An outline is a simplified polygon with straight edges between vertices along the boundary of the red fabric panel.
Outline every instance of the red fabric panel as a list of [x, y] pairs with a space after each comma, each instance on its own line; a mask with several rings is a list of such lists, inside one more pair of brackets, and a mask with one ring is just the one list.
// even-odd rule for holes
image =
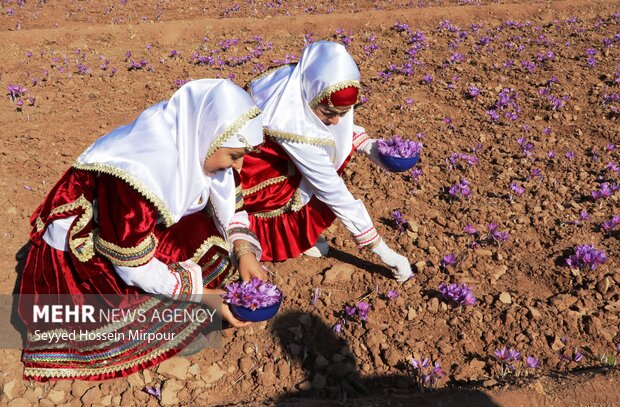
[[98, 224], [99, 228], [98, 235], [104, 240], [122, 247], [127, 248], [136, 246], [144, 240], [148, 235], [154, 231], [158, 215], [154, 206], [128, 184], [113, 176], [103, 174], [98, 178], [97, 189]]

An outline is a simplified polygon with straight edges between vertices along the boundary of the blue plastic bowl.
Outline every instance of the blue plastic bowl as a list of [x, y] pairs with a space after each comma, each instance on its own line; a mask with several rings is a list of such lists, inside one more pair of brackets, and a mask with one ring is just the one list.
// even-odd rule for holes
[[391, 171], [396, 172], [402, 172], [410, 169], [418, 163], [420, 159], [420, 155], [415, 156], [406, 158], [396, 157], [384, 155], [379, 153], [379, 157], [383, 165]]
[[254, 310], [244, 307], [232, 304], [229, 304], [229, 307], [234, 317], [242, 321], [257, 322], [264, 321], [269, 319], [273, 317], [278, 311], [282, 301], [282, 297], [278, 302], [270, 306], [262, 308], [258, 308]]

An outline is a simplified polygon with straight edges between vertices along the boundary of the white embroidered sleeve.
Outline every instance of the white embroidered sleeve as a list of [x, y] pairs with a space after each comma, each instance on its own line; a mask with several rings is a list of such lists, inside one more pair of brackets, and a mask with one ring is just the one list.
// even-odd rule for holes
[[312, 188], [315, 196], [330, 207], [334, 213], [343, 223], [353, 236], [360, 247], [371, 245], [375, 244], [380, 238], [363, 202], [354, 198], [335, 169], [326, 150], [319, 146], [290, 142], [280, 142], [304, 178]]
[[166, 296], [176, 300], [200, 302], [203, 291], [202, 272], [200, 266], [190, 260], [167, 265], [153, 257], [150, 261], [143, 265], [135, 267], [118, 266], [114, 266], [116, 272], [126, 284], [137, 287], [150, 294], [158, 294]]

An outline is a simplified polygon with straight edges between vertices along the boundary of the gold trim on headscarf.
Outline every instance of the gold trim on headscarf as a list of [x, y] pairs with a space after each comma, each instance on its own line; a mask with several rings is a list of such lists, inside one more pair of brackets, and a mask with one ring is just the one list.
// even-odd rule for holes
[[[319, 105], [322, 100], [329, 97], [333, 93], [349, 87], [355, 87], [359, 89], [361, 88], [361, 83], [357, 80], [348, 80], [336, 84], [329, 87], [320, 92], [309, 104], [310, 108], [314, 108]], [[331, 109], [333, 107], [330, 99], [328, 103]], [[350, 109], [350, 105], [347, 110]]]
[[[225, 130], [221, 135], [217, 136], [210, 146], [207, 152], [206, 159], [207, 159], [214, 154], [216, 150], [230, 138], [250, 120], [256, 118], [261, 112], [260, 108], [254, 106], [245, 113], [239, 117], [229, 126]], [[247, 145], [247, 140], [245, 142]]]

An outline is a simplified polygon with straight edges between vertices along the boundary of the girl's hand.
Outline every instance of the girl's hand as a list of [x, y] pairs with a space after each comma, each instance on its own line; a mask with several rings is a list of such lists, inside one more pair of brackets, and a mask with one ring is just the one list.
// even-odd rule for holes
[[268, 277], [267, 273], [256, 259], [255, 253], [245, 253], [240, 257], [238, 261], [239, 265], [239, 272], [241, 277], [243, 281], [249, 281], [255, 277], [262, 281], [266, 281]]
[[238, 319], [234, 317], [228, 305], [229, 304], [223, 303], [222, 306], [221, 315], [223, 319], [227, 321], [230, 325], [236, 328], [240, 328], [249, 326], [252, 322], [238, 320]]
[[219, 307], [221, 306], [220, 314], [222, 318], [227, 321], [230, 325], [236, 328], [240, 328], [249, 326], [252, 322], [241, 321], [234, 317], [228, 305], [221, 300], [221, 294], [225, 294], [225, 291], [221, 289], [205, 289], [203, 295], [202, 303], [216, 310], [220, 309]]

